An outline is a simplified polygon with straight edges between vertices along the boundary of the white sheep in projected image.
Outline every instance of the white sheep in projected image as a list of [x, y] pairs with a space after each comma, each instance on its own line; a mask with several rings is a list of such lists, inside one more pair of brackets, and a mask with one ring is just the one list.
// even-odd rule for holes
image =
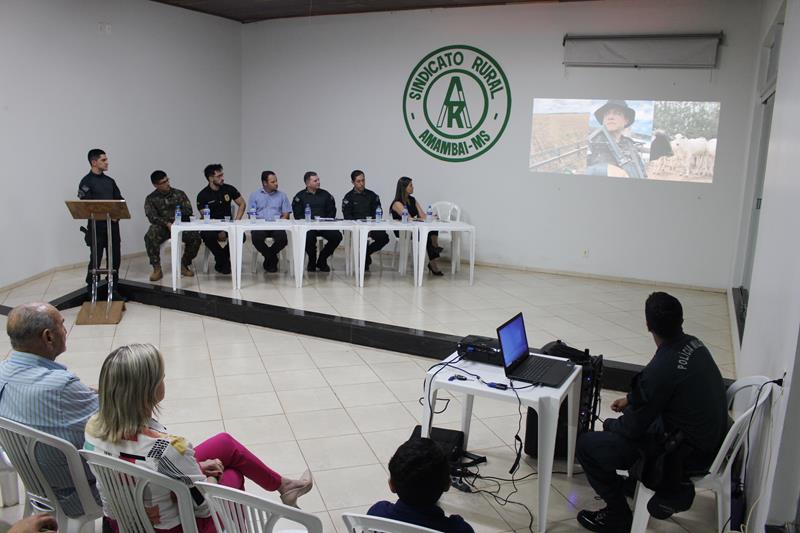
[[716, 149], [716, 139], [712, 139], [708, 140], [704, 137], [694, 138], [687, 138], [678, 133], [670, 143], [675, 156], [682, 162], [684, 169], [683, 175], [687, 176], [696, 175], [709, 175], [713, 174], [713, 168]]

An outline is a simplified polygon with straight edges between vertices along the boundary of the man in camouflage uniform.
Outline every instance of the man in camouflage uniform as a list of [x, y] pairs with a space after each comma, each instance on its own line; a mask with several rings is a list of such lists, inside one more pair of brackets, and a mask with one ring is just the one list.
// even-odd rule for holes
[[[151, 181], [156, 190], [147, 196], [145, 202], [145, 214], [151, 224], [144, 238], [147, 255], [153, 268], [153, 272], [150, 276], [150, 281], [159, 281], [163, 276], [160, 261], [160, 246], [170, 238], [172, 222], [174, 221], [176, 207], [180, 204], [182, 215], [182, 221], [188, 221], [192, 211], [192, 205], [185, 193], [170, 186], [169, 178], [164, 171], [156, 170], [151, 175]], [[190, 266], [197, 254], [201, 243], [199, 232], [182, 232], [182, 239], [185, 246], [181, 264], [181, 275], [189, 277], [194, 276]]]

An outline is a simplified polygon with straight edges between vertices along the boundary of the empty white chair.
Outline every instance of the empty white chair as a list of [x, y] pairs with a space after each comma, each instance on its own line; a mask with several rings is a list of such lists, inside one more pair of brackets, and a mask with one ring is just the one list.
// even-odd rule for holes
[[[696, 489], [711, 489], [716, 496], [718, 533], [722, 533], [729, 521], [731, 513], [731, 470], [734, 461], [745, 440], [748, 425], [752, 416], [754, 421], [759, 418], [771, 397], [772, 385], [765, 385], [758, 396], [757, 405], [755, 390], [750, 390], [752, 394], [748, 409], [736, 417], [706, 475], [690, 478]], [[634, 513], [631, 533], [645, 533], [650, 516], [646, 505], [655, 493], [638, 481], [634, 500]], [[732, 407], [736, 394], [743, 390], [762, 387], [769, 380], [761, 375], [738, 380], [729, 387], [726, 394], [728, 408]]]
[[120, 459], [89, 451], [83, 450], [79, 453], [84, 457], [97, 478], [104, 496], [117, 523], [121, 532], [130, 533], [154, 533], [154, 528], [145, 509], [144, 495], [148, 486], [157, 486], [171, 491], [177, 502], [181, 524], [184, 533], [198, 533], [189, 487], [181, 482], [151, 470]]
[[[22, 480], [26, 493], [24, 516], [28, 516], [35, 511], [53, 513], [59, 525], [59, 531], [70, 533], [78, 533], [84, 529], [93, 530], [95, 520], [102, 517], [102, 510], [95, 499], [88, 482], [85, 469], [77, 450], [70, 442], [7, 419], [0, 417], [0, 444]], [[62, 483], [61, 490], [65, 487], [74, 487], [76, 503], [80, 504], [83, 514], [75, 516], [75, 509], [65, 509], [59, 500], [52, 484], [55, 479]], [[41, 465], [38, 460], [51, 461], [55, 464]], [[43, 470], [47, 468], [48, 476]]]
[[369, 532], [384, 533], [435, 533], [436, 530], [426, 528], [404, 522], [373, 516], [347, 513], [343, 513], [342, 518], [350, 533], [365, 533]]
[[200, 482], [196, 485], [204, 495], [210, 507], [217, 531], [228, 533], [268, 533], [272, 532], [277, 522], [282, 518], [301, 524], [310, 533], [322, 533], [323, 529], [321, 520], [316, 516], [296, 508], [249, 494], [243, 491], [220, 485]]

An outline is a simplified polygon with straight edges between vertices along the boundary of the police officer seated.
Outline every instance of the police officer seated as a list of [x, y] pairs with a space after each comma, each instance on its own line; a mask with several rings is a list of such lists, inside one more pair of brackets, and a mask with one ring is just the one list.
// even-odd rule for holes
[[[292, 203], [293, 216], [297, 220], [304, 219], [306, 206], [309, 206], [312, 218], [320, 217], [325, 218], [335, 218], [336, 214], [335, 200], [329, 192], [320, 188], [320, 180], [318, 174], [313, 171], [309, 171], [304, 174], [304, 181], [306, 188], [298, 192], [294, 197]], [[334, 230], [312, 230], [307, 232], [305, 249], [308, 256], [307, 272], [312, 272], [319, 270], [323, 272], [330, 272], [330, 268], [327, 263], [327, 259], [331, 256], [343, 238], [341, 232]], [[322, 237], [326, 242], [317, 259], [316, 250], [316, 237]]]
[[[198, 211], [202, 212], [205, 207], [209, 208], [211, 219], [220, 220], [231, 216], [231, 202], [237, 203], [237, 211], [234, 220], [241, 220], [246, 210], [246, 203], [237, 189], [229, 184], [224, 183], [224, 171], [221, 164], [210, 164], [205, 167], [204, 172], [208, 185], [199, 192], [196, 199]], [[227, 242], [228, 234], [224, 231], [203, 231], [199, 233], [203, 242], [215, 258], [215, 271], [224, 274], [231, 274], [230, 248], [224, 248], [221, 244]]]
[[647, 326], [658, 348], [649, 363], [633, 380], [631, 392], [611, 404], [612, 411], [623, 413], [619, 418], [604, 420], [602, 432], [590, 432], [582, 434], [577, 443], [577, 456], [591, 485], [607, 506], [597, 511], [581, 510], [576, 520], [589, 531], [616, 533], [631, 531], [632, 514], [626, 499], [624, 479], [615, 472], [628, 469], [656, 493], [647, 505], [652, 517], [663, 519], [690, 507], [694, 498], [694, 488], [688, 477], [707, 471], [720, 447], [728, 428], [728, 414], [722, 377], [709, 351], [700, 340], [683, 332], [682, 306], [676, 298], [664, 292], [654, 292], [646, 299], [645, 310]]
[[[345, 220], [362, 220], [374, 217], [377, 209], [381, 206], [380, 198], [377, 194], [365, 187], [365, 173], [359, 169], [351, 172], [351, 181], [354, 188], [344, 196], [342, 203], [342, 212]], [[384, 231], [370, 231], [368, 236], [372, 242], [366, 248], [365, 268], [368, 272], [372, 261], [371, 255], [380, 250], [389, 242], [389, 235]]]

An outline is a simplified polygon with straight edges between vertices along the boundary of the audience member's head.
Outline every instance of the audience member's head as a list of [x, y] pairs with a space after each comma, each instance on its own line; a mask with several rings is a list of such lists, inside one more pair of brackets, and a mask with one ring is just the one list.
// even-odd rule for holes
[[318, 175], [315, 171], [307, 171], [304, 175], [304, 182], [308, 191], [315, 192], [320, 186], [320, 181]]
[[396, 493], [404, 503], [417, 507], [427, 507], [435, 505], [443, 493], [449, 489], [450, 484], [449, 465], [445, 454], [433, 440], [426, 438], [412, 438], [398, 448], [389, 463], [390, 478], [389, 483], [392, 492]]
[[95, 419], [97, 434], [102, 440], [115, 443], [138, 434], [148, 423], [165, 393], [164, 380], [164, 362], [161, 354], [152, 344], [132, 344], [117, 348], [108, 355], [101, 368], [99, 386], [99, 401], [100, 407]]
[[62, 315], [51, 305], [47, 303], [35, 302], [17, 306], [9, 312], [6, 329], [13, 349], [21, 352], [32, 353], [53, 360], [66, 350], [66, 341], [67, 333]]
[[669, 340], [674, 338], [682, 333], [683, 315], [682, 307], [679, 301], [673, 296], [664, 292], [653, 292], [647, 299], [645, 305], [645, 313], [648, 330], [663, 340]]

